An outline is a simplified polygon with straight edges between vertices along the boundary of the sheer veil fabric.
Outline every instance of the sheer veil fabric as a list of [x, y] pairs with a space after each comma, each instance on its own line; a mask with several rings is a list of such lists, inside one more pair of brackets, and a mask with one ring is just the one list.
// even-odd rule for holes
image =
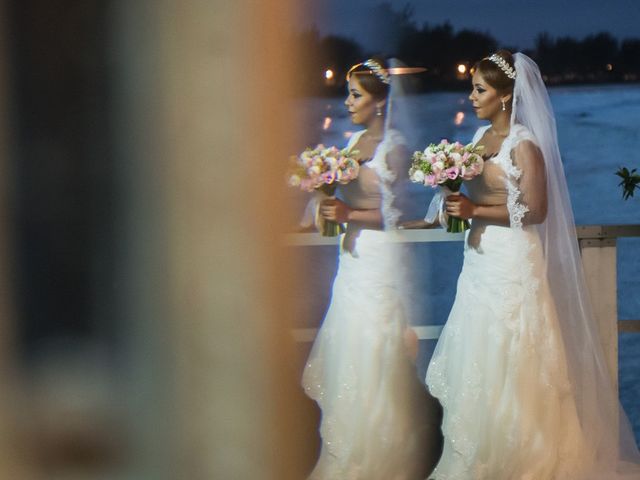
[[594, 472], [588, 479], [640, 479], [640, 455], [628, 420], [619, 402], [616, 385], [609, 371], [586, 284], [574, 227], [575, 223], [563, 166], [558, 145], [555, 119], [550, 100], [538, 67], [534, 61], [522, 53], [515, 53], [514, 58], [516, 77], [511, 122], [512, 127], [522, 124], [532, 134], [544, 157], [547, 180], [547, 193], [548, 207], [546, 220], [537, 226], [543, 247], [546, 273], [557, 311], [567, 358], [570, 382], [574, 390], [579, 421], [595, 460]]

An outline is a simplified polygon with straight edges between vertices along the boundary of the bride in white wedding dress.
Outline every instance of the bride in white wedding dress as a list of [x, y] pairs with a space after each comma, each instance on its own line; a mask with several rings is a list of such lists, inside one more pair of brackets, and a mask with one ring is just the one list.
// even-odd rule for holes
[[393, 241], [399, 213], [394, 203], [393, 185], [398, 171], [394, 164], [409, 159], [404, 140], [391, 118], [401, 105], [395, 91], [397, 78], [389, 73], [388, 66], [381, 60], [371, 59], [352, 68], [349, 74], [349, 95], [345, 103], [354, 124], [367, 127], [351, 136], [347, 147], [357, 153], [361, 166], [359, 178], [339, 188], [342, 200], [328, 200], [320, 205], [320, 214], [327, 220], [348, 223], [342, 242], [338, 270], [333, 284], [331, 302], [305, 367], [302, 382], [306, 393], [317, 402], [322, 411], [320, 430], [322, 445], [319, 459], [310, 477], [315, 480], [416, 480], [424, 478], [425, 446], [418, 441], [422, 434], [416, 404], [425, 393], [418, 381], [405, 344], [407, 326], [404, 313], [401, 244]]
[[637, 448], [619, 400], [602, 351], [583, 276], [566, 182], [558, 148], [554, 116], [537, 65], [525, 55], [501, 51], [477, 63], [470, 98], [478, 117], [492, 122], [475, 133], [474, 143], [485, 147], [485, 167], [482, 175], [466, 183], [468, 196], [448, 197], [445, 213], [472, 220], [465, 242], [463, 267], [458, 282], [455, 301], [428, 368], [426, 380], [430, 392], [439, 399], [444, 409], [442, 428], [445, 439], [444, 452], [430, 479], [537, 480], [640, 479]]

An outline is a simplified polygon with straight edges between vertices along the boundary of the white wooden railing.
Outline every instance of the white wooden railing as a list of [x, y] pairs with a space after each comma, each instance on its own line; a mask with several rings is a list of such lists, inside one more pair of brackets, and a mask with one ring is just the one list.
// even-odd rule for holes
[[[613, 377], [617, 379], [618, 361], [618, 332], [640, 332], [640, 319], [624, 320], [618, 319], [617, 302], [617, 239], [624, 237], [640, 237], [640, 225], [589, 225], [587, 226], [576, 226], [576, 232], [580, 247], [587, 284], [589, 289], [604, 348], [607, 354], [608, 364]], [[395, 242], [420, 243], [460, 241], [464, 239], [464, 234], [449, 234], [439, 228], [435, 230], [403, 230], [393, 237]], [[300, 233], [287, 236], [286, 243], [290, 246], [316, 246], [337, 244], [338, 238], [323, 237], [315, 233]], [[442, 326], [415, 326], [414, 330], [420, 340], [437, 339], [440, 333]], [[293, 333], [297, 341], [306, 342], [313, 341], [317, 329], [295, 329]]]

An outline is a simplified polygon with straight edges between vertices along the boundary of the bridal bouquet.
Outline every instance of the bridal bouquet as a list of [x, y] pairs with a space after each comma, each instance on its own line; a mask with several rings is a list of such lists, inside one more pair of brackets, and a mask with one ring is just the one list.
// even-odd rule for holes
[[[412, 157], [412, 164], [408, 174], [412, 182], [435, 188], [440, 186], [440, 190], [432, 202], [426, 220], [432, 223], [437, 215], [442, 215], [442, 208], [447, 195], [458, 194], [463, 181], [469, 180], [482, 173], [484, 161], [480, 154], [482, 147], [475, 147], [471, 144], [464, 145], [459, 142], [451, 143], [445, 139], [438, 144], [431, 144], [423, 151], [415, 151]], [[469, 221], [449, 216], [447, 223], [447, 232], [457, 233], [462, 232], [469, 228]]]
[[358, 177], [359, 169], [359, 162], [353, 157], [358, 151], [341, 150], [334, 146], [326, 147], [321, 144], [314, 148], [308, 148], [299, 155], [290, 157], [290, 165], [287, 175], [287, 182], [290, 186], [297, 187], [304, 191], [311, 192], [315, 191], [316, 195], [309, 206], [314, 209], [315, 224], [323, 236], [336, 236], [345, 231], [342, 224], [322, 219], [319, 214], [319, 208], [321, 200], [327, 198], [334, 198], [336, 188], [338, 184], [346, 184]]

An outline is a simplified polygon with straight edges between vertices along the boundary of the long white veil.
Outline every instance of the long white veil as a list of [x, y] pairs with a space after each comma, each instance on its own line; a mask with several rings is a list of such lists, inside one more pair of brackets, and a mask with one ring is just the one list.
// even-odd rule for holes
[[578, 414], [585, 438], [590, 442], [596, 466], [589, 479], [640, 479], [640, 455], [628, 420], [619, 402], [616, 385], [608, 368], [584, 275], [576, 236], [574, 219], [563, 166], [558, 145], [555, 120], [550, 100], [536, 63], [524, 54], [518, 52], [514, 55], [516, 75], [511, 123], [524, 125], [534, 136], [544, 156], [547, 175], [548, 213], [545, 221], [538, 226], [545, 252], [547, 274], [556, 305], [569, 365], [570, 380], [575, 390]]
[[[410, 102], [411, 100], [409, 96], [411, 76], [403, 73], [407, 66], [397, 58], [388, 58], [387, 62], [390, 84], [389, 93], [387, 97], [384, 134], [380, 154], [376, 156], [384, 165], [374, 165], [378, 173], [386, 182], [382, 189], [383, 196], [382, 211], [386, 230], [392, 230], [397, 228], [399, 220], [404, 213], [410, 203], [407, 194], [407, 188], [409, 164], [409, 149], [415, 143], [417, 134], [416, 125], [411, 116]], [[407, 151], [407, 155], [393, 155], [393, 150], [400, 147]]]
[[[386, 107], [385, 132], [381, 150], [392, 154], [376, 155], [377, 159], [385, 163], [385, 170], [390, 173], [389, 181], [382, 189], [382, 211], [386, 230], [393, 236], [402, 217], [410, 218], [415, 199], [410, 190], [411, 183], [408, 174], [411, 161], [411, 153], [422, 140], [417, 122], [413, 114], [415, 98], [413, 96], [416, 78], [413, 74], [421, 71], [420, 67], [409, 67], [397, 58], [388, 58], [387, 64], [390, 75], [390, 88]], [[423, 477], [409, 474], [406, 478], [422, 478], [433, 470], [439, 459], [442, 447], [442, 436], [441, 432], [442, 410], [440, 404], [424, 387], [423, 383], [418, 379], [417, 372], [412, 372], [414, 382], [410, 382], [414, 389], [409, 388], [406, 394], [411, 400], [411, 419], [414, 438], [406, 438], [406, 446], [413, 452], [411, 461], [404, 467], [404, 474], [414, 470], [423, 472]], [[422, 295], [415, 287], [417, 283], [413, 278], [417, 275], [423, 275], [431, 267], [422, 263], [417, 267], [415, 252], [403, 242], [393, 242], [388, 246], [394, 249], [397, 256], [392, 271], [388, 272], [390, 278], [396, 278], [397, 291], [407, 323], [413, 325], [420, 322], [423, 311], [418, 308], [415, 299]], [[416, 350], [409, 355], [418, 354], [418, 344], [415, 343]]]

